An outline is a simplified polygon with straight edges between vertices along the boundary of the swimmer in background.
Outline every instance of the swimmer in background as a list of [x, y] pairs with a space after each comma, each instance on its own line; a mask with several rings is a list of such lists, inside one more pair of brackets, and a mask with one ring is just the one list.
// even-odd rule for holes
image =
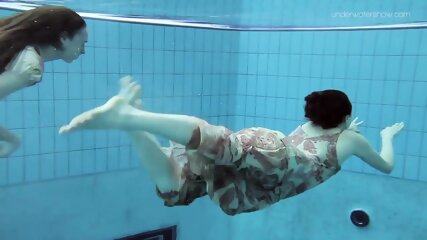
[[[0, 100], [15, 92], [27, 87], [35, 85], [41, 81], [45, 62], [61, 59], [68, 63], [72, 62], [85, 52], [85, 46], [88, 36], [86, 29], [86, 24], [83, 18], [75, 12], [67, 8], [58, 6], [49, 6], [45, 7], [40, 7], [30, 10], [5, 18], [0, 19]], [[18, 148], [20, 141], [18, 137], [8, 130], [0, 126], [0, 158], [4, 158], [8, 156]]]

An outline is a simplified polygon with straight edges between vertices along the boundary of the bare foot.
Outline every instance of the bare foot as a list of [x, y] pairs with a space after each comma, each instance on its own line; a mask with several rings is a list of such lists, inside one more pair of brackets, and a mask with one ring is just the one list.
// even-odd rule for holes
[[125, 99], [120, 96], [114, 96], [103, 105], [85, 112], [73, 118], [68, 125], [62, 126], [59, 131], [59, 134], [68, 133], [78, 130], [85, 129], [120, 129], [123, 117], [123, 113], [127, 111], [132, 111], [133, 107], [128, 104]]
[[62, 126], [59, 131], [60, 134], [72, 132], [77, 130], [86, 129], [121, 129], [124, 117], [122, 116], [127, 112], [133, 111], [135, 108], [142, 109], [142, 101], [140, 100], [141, 92], [141, 87], [129, 75], [120, 79], [120, 89], [118, 94], [114, 96], [103, 105], [83, 113], [73, 118], [68, 125]]
[[118, 95], [119, 96], [120, 96], [128, 102], [128, 104], [136, 108], [141, 109], [142, 109], [141, 90], [141, 86], [136, 82], [135, 82], [131, 76], [126, 76], [120, 79], [120, 89]]

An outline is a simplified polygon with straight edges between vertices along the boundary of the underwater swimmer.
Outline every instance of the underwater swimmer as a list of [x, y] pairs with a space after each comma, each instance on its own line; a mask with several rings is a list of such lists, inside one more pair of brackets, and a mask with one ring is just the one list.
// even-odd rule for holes
[[[45, 62], [61, 59], [68, 63], [72, 62], [85, 52], [85, 46], [88, 36], [86, 29], [86, 24], [82, 17], [75, 12], [67, 8], [58, 6], [40, 7], [17, 14], [6, 18], [0, 19], [0, 100], [11, 94], [26, 87], [33, 86], [41, 81], [43, 73], [43, 66]], [[6, 157], [16, 150], [19, 145], [19, 138], [5, 128], [0, 127], [0, 158]]]
[[[354, 155], [376, 169], [385, 173], [390, 173], [394, 166], [393, 138], [404, 128], [404, 123], [397, 123], [383, 129], [380, 133], [382, 140], [382, 148], [379, 154], [374, 150], [365, 137], [357, 131], [357, 127], [362, 122], [357, 122], [357, 118], [351, 121], [352, 106], [346, 94], [337, 90], [316, 91], [305, 97], [305, 116], [308, 121], [297, 127], [293, 132], [286, 136], [281, 132], [259, 127], [243, 129], [235, 133], [225, 127], [212, 125], [201, 119], [192, 116], [154, 113], [142, 110], [140, 95], [141, 87], [129, 77], [121, 79], [121, 91], [103, 105], [78, 115], [59, 130], [61, 134], [87, 129], [119, 129], [128, 133], [144, 167], [149, 173], [156, 185], [157, 195], [164, 200], [166, 206], [187, 205], [197, 198], [207, 195], [228, 215], [250, 212], [265, 208], [283, 199], [297, 195], [322, 183], [339, 172], [344, 161]], [[157, 134], [171, 140], [170, 147], [162, 148], [152, 134]]]

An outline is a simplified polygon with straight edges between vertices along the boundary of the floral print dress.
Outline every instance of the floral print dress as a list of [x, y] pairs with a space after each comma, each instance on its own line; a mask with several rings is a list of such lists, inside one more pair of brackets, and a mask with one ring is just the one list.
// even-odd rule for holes
[[[233, 215], [245, 212], [252, 212], [269, 206], [281, 200], [301, 193], [321, 183], [338, 172], [340, 168], [337, 158], [336, 145], [340, 133], [311, 137], [306, 134], [300, 126], [287, 137], [280, 132], [264, 128], [248, 128], [234, 133], [225, 127], [211, 125], [205, 122], [199, 126], [201, 140], [198, 149], [190, 149], [176, 143], [172, 146], [170, 157], [181, 164], [183, 170], [181, 176], [183, 183], [179, 191], [161, 193], [157, 188], [157, 194], [164, 199], [166, 206], [187, 205], [197, 198], [207, 195], [228, 215]], [[197, 169], [191, 166], [197, 164]]]

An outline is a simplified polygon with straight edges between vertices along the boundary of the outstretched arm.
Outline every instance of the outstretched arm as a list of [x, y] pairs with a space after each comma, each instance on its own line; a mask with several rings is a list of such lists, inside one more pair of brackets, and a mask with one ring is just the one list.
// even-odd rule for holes
[[366, 139], [361, 135], [355, 133], [353, 141], [355, 142], [354, 148], [355, 146], [354, 154], [373, 167], [385, 173], [391, 173], [394, 167], [394, 154], [393, 141], [394, 137], [405, 125], [401, 122], [385, 128], [381, 131], [382, 145], [381, 150], [379, 154], [375, 151]]

